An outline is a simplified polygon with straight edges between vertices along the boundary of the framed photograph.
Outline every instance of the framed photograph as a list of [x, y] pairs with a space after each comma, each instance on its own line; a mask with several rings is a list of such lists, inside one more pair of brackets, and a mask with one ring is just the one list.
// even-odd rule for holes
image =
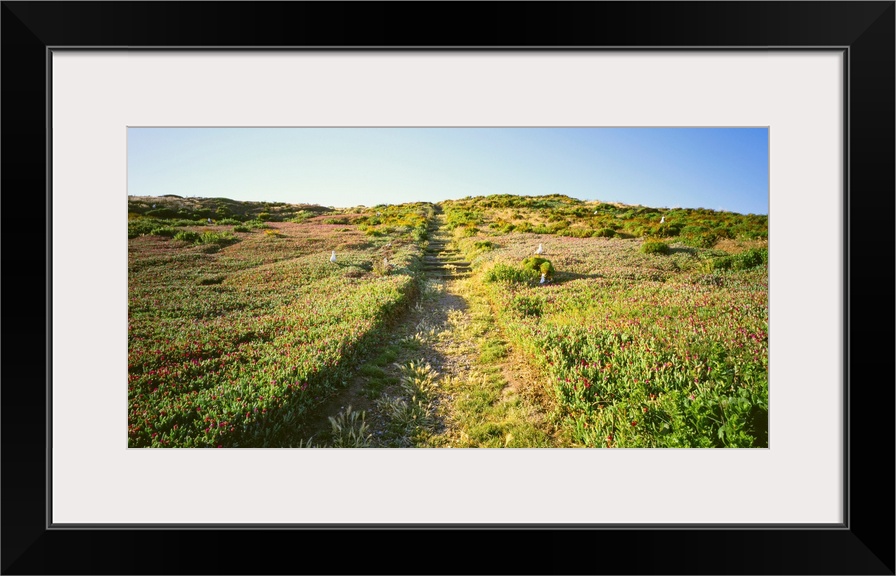
[[[892, 336], [867, 319], [892, 319], [894, 171], [894, 2], [714, 2], [452, 3], [445, 24], [472, 22], [461, 36], [400, 28], [394, 22], [430, 19], [444, 4], [3, 2], [5, 305], [2, 571], [8, 574], [501, 572], [538, 573], [894, 573]], [[138, 450], [157, 441], [127, 418], [129, 367], [128, 261], [124, 223], [137, 172], [133, 147], [151, 131], [250, 129], [354, 130], [353, 141], [366, 130], [443, 130], [753, 129], [765, 134], [768, 178], [767, 436], [755, 450], [644, 449], [276, 450]], [[420, 564], [416, 551], [435, 544], [471, 551]], [[188, 155], [181, 143], [156, 141], [175, 163]], [[335, 226], [351, 224], [310, 213], [289, 215]], [[353, 265], [334, 249], [322, 269]], [[406, 558], [379, 559], [394, 546], [415, 551]], [[288, 236], [293, 228], [270, 226], [262, 234]], [[203, 270], [202, 286], [219, 283], [212, 271]], [[733, 444], [731, 427], [711, 434]], [[207, 214], [210, 227], [232, 214]], [[44, 310], [38, 320], [17, 310]], [[333, 556], [334, 544], [351, 552]]]

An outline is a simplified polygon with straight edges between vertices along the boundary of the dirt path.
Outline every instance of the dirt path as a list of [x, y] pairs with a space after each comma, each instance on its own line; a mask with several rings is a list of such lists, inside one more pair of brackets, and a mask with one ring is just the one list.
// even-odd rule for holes
[[[332, 445], [334, 438], [329, 416], [364, 411], [366, 427], [364, 445], [371, 447], [430, 447], [504, 445], [521, 441], [540, 444], [551, 443], [551, 432], [544, 414], [545, 398], [536, 378], [504, 344], [486, 303], [480, 297], [471, 304], [470, 266], [453, 247], [440, 214], [430, 232], [430, 240], [424, 259], [425, 279], [418, 299], [396, 323], [376, 356], [359, 368], [359, 373], [349, 385], [321, 409], [310, 430], [313, 445]], [[540, 439], [527, 438], [534, 434], [518, 424], [508, 427], [505, 420], [522, 418], [531, 426], [544, 431], [535, 433]], [[409, 362], [418, 370], [416, 387], [409, 385]], [[490, 362], [482, 362], [491, 347], [501, 352]]]

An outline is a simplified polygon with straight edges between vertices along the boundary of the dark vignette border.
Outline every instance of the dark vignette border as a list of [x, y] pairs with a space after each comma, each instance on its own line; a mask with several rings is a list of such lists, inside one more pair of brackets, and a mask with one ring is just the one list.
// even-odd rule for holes
[[[2, 495], [2, 573], [11, 574], [535, 573], [708, 574], [894, 574], [893, 333], [875, 325], [893, 318], [894, 257], [894, 2], [641, 2], [509, 3], [101, 2], [3, 2], [0, 18], [3, 123], [0, 221], [5, 232], [0, 261], [8, 275], [1, 294], [7, 313], [2, 332], [6, 362], [0, 365]], [[612, 527], [608, 528], [424, 526], [285, 529], [278, 527], [101, 527], [70, 529], [48, 528], [46, 479], [48, 422], [40, 420], [47, 402], [50, 312], [48, 300], [50, 249], [48, 65], [51, 48], [297, 48], [550, 48], [845, 49], [847, 58], [844, 226], [845, 294], [846, 419], [848, 439], [846, 491], [848, 510], [846, 526]], [[328, 544], [346, 549], [347, 554], [332, 554]], [[676, 496], [656, 493], [644, 499]]]

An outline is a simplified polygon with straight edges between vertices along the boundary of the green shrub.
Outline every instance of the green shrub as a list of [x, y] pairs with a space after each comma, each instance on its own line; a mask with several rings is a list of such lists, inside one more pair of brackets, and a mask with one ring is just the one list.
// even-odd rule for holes
[[233, 228], [234, 232], [249, 232], [250, 230], [249, 228], [243, 225], [238, 225]]
[[301, 223], [314, 215], [312, 212], [305, 210], [301, 210], [297, 212], [289, 219], [287, 221], [295, 223]]
[[512, 232], [516, 229], [515, 225], [511, 223], [507, 223], [503, 225], [498, 229], [501, 234], [508, 234]]
[[135, 237], [147, 234], [151, 234], [154, 229], [158, 228], [158, 222], [153, 220], [140, 218], [141, 219], [130, 220], [128, 223], [128, 238], [135, 238]]
[[179, 219], [169, 221], [170, 226], [181, 227], [192, 226], [205, 225], [206, 223], [204, 220], [200, 221], [193, 220], [181, 218]]
[[721, 257], [715, 258], [709, 261], [708, 269], [709, 271], [728, 270], [732, 269], [734, 262], [734, 257], [730, 256], [725, 256]]
[[156, 228], [151, 231], [152, 235], [169, 237], [173, 237], [178, 232], [172, 228], [166, 227], [162, 227], [160, 228]]
[[733, 270], [737, 271], [746, 270], [766, 265], [768, 261], [768, 253], [767, 249], [751, 249], [738, 254], [721, 256], [708, 260], [704, 268], [708, 272], [723, 270]]
[[660, 237], [674, 237], [679, 235], [681, 231], [681, 226], [678, 224], [663, 224], [658, 227], [656, 231], [656, 235]]
[[482, 251], [492, 250], [495, 248], [495, 244], [490, 241], [477, 241], [473, 243], [474, 250], [484, 250]]
[[712, 233], [719, 238], [725, 238], [730, 239], [734, 237], [730, 230], [723, 224], [718, 224], [713, 228]]
[[267, 221], [271, 219], [271, 217], [270, 213], [266, 212], [260, 212], [256, 217], [256, 219], [263, 222]]
[[483, 222], [483, 214], [479, 211], [463, 210], [451, 210], [446, 215], [446, 224], [450, 230], [459, 227], [472, 227]]
[[254, 229], [265, 229], [269, 227], [265, 222], [259, 219], [249, 220], [243, 223], [243, 225], [249, 228]]
[[568, 228], [557, 231], [557, 235], [568, 237], [581, 238], [585, 238], [593, 236], [593, 231], [588, 228]]
[[216, 222], [220, 225], [240, 225], [241, 223], [240, 221], [233, 218], [223, 218], [225, 219], [221, 219]]
[[595, 237], [604, 237], [611, 238], [616, 236], [616, 232], [610, 228], [603, 228], [596, 231], [592, 234]]
[[640, 250], [646, 254], [660, 254], [665, 255], [670, 253], [670, 248], [667, 243], [652, 240], [648, 240], [642, 244]]
[[734, 268], [737, 270], [744, 270], [766, 265], [768, 261], [768, 249], [750, 249], [735, 256], [735, 261]]
[[200, 237], [201, 244], [214, 244], [222, 246], [230, 244], [237, 240], [233, 235], [226, 232], [216, 233], [218, 232], [203, 232]]
[[688, 245], [700, 248], [711, 248], [719, 241], [719, 235], [712, 231], [696, 227], [684, 227], [679, 237], [681, 241]]
[[548, 278], [552, 278], [554, 274], [555, 270], [551, 262], [547, 259], [537, 256], [531, 256], [523, 260], [522, 267], [525, 270], [530, 270], [538, 274], [539, 278], [543, 274]]
[[199, 241], [200, 237], [198, 233], [191, 231], [183, 230], [176, 233], [173, 239], [192, 243]]
[[484, 281], [489, 282], [534, 283], [538, 282], [540, 278], [540, 273], [534, 270], [517, 268], [518, 267], [502, 264], [497, 264], [487, 271], [484, 276]]

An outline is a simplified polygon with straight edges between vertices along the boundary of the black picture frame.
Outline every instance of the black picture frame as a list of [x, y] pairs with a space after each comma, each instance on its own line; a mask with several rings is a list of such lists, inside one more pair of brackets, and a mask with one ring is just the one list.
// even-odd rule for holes
[[[206, 574], [407, 573], [822, 574], [894, 574], [894, 384], [892, 324], [894, 299], [894, 51], [894, 2], [528, 2], [424, 3], [322, 2], [3, 2], [0, 17], [2, 44], [2, 226], [3, 306], [2, 421], [2, 512], [2, 573], [9, 574]], [[46, 416], [50, 327], [49, 270], [49, 53], [62, 46], [88, 49], [197, 48], [465, 49], [476, 48], [685, 49], [749, 50], [778, 49], [841, 50], [846, 54], [844, 247], [844, 321], [846, 464], [844, 483], [846, 520], [842, 526], [735, 527], [677, 526], [585, 528], [440, 526], [296, 529], [147, 527], [58, 529], [50, 526], [47, 508], [48, 424]]]

